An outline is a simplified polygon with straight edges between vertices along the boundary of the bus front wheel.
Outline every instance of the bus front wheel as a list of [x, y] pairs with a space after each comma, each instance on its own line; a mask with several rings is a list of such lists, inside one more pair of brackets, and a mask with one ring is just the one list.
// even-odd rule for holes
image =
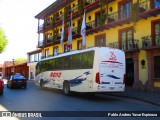
[[70, 90], [70, 86], [69, 82], [64, 82], [63, 87], [63, 93], [66, 95], [70, 95], [71, 91]]

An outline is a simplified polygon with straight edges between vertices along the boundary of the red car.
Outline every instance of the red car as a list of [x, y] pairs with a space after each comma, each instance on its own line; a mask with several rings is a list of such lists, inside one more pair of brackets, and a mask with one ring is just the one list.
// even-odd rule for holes
[[4, 83], [3, 79], [0, 79], [0, 94], [3, 94], [4, 84]]

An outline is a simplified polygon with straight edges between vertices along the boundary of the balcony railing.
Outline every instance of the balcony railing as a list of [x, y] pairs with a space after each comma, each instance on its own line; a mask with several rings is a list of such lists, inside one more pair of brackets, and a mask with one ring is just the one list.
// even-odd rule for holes
[[61, 33], [56, 33], [58, 34], [55, 34], [52, 38], [54, 41], [59, 40], [61, 37]]
[[122, 41], [122, 50], [129, 50], [127, 51], [134, 50], [138, 50], [139, 48], [139, 40], [133, 39], [135, 40], [129, 40], [126, 42], [127, 41]]
[[48, 26], [52, 24], [52, 20], [47, 20], [45, 23], [46, 26]]
[[92, 28], [96, 27], [95, 22], [95, 20], [92, 21], [87, 23], [86, 24], [86, 30], [92, 29]]
[[39, 42], [38, 40], [38, 47], [42, 47], [44, 42], [44, 40], [40, 40]]
[[94, 3], [95, 2], [99, 0], [86, 0], [86, 4], [87, 3], [86, 5]]
[[74, 13], [78, 11], [78, 5], [75, 6], [71, 8], [71, 12]]
[[46, 39], [46, 44], [48, 44], [52, 42], [53, 37], [52, 36]]
[[109, 42], [108, 47], [115, 48], [120, 48], [118, 46], [118, 42], [112, 42], [114, 43], [110, 43]]
[[154, 1], [150, 0], [144, 0], [140, 2], [139, 5], [139, 12], [143, 12], [148, 10], [160, 7], [160, 1], [158, 0], [152, 0]]
[[[139, 48], [139, 40], [133, 39], [135, 40], [123, 41], [122, 40], [121, 49], [125, 51], [129, 51], [138, 50]], [[109, 43], [108, 46], [108, 47], [115, 48], [119, 48], [120, 46], [119, 47], [119, 42], [111, 42], [113, 43]]]
[[[72, 28], [72, 35], [74, 35], [78, 33], [78, 27], [74, 27], [76, 28]], [[80, 30], [79, 31], [80, 33]]]
[[39, 31], [43, 30], [43, 28], [44, 24], [41, 24], [38, 28]]
[[56, 16], [56, 21], [61, 20], [63, 19], [64, 13], [61, 14]]
[[108, 23], [116, 21], [120, 19], [122, 19], [130, 17], [130, 11], [128, 10], [121, 10], [116, 12], [115, 12], [108, 15], [107, 19]]
[[158, 34], [154, 35], [144, 36], [142, 38], [142, 48], [148, 48], [153, 47], [160, 46], [160, 34]]

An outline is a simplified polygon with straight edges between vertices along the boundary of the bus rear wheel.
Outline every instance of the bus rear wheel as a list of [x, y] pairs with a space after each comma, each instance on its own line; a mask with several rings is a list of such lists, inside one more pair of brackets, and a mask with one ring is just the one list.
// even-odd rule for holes
[[64, 82], [63, 87], [63, 93], [66, 95], [70, 95], [71, 93], [70, 89], [70, 85], [69, 82]]

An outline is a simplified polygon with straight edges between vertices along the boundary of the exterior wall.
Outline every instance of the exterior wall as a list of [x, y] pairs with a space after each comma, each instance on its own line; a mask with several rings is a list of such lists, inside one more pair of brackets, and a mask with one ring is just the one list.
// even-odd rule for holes
[[35, 80], [35, 69], [37, 62], [33, 62], [35, 63], [28, 63], [27, 66], [29, 66], [29, 77], [28, 75], [29, 80]]
[[[29, 69], [28, 70], [28, 79], [30, 80], [34, 80], [35, 78], [35, 69], [37, 63], [39, 63], [37, 62], [41, 60], [42, 56], [42, 50], [41, 49], [37, 49], [37, 50], [29, 52], [28, 54], [27, 52], [27, 65]], [[34, 59], [31, 61], [30, 62], [30, 57], [33, 56], [34, 56]], [[35, 59], [35, 54], [36, 56], [38, 54], [37, 58], [38, 56], [38, 60], [36, 57]]]
[[4, 69], [5, 73], [4, 71], [4, 77], [11, 77], [9, 76], [13, 73], [19, 73], [23, 75], [24, 77], [28, 79], [28, 73], [29, 67], [28, 69], [27, 63], [23, 64], [22, 64], [14, 66], [13, 65], [8, 67], [5, 67]]
[[27, 63], [24, 63], [26, 64], [14, 66], [14, 73], [19, 73], [23, 75], [24, 77], [28, 79], [28, 75], [29, 67], [28, 68]]

